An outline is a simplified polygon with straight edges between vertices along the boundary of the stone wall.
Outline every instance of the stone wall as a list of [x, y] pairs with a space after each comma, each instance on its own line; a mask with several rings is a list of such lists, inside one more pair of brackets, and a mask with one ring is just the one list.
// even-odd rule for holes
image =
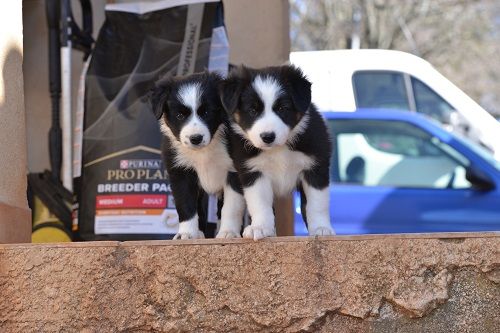
[[500, 233], [481, 234], [455, 234], [374, 236], [314, 238], [272, 238], [257, 242], [242, 240], [159, 241], [155, 242], [111, 242], [53, 245], [0, 245], [0, 332], [328, 332], [493, 332], [500, 327]]

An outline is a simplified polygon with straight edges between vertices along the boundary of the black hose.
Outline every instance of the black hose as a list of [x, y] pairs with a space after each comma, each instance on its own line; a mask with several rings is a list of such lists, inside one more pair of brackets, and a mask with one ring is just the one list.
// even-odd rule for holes
[[60, 109], [61, 87], [61, 70], [60, 47], [60, 0], [46, 0], [46, 13], [49, 32], [49, 85], [52, 107], [52, 120], [51, 127], [49, 131], [49, 152], [51, 172], [53, 179], [60, 182], [60, 178], [62, 162], [62, 131], [60, 125]]

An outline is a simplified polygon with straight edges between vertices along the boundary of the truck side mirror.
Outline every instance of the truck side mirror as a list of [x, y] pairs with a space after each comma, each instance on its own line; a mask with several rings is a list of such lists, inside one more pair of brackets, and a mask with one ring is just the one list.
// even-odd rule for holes
[[471, 184], [474, 189], [481, 191], [490, 191], [494, 189], [495, 185], [493, 181], [482, 171], [474, 167], [470, 166], [466, 168], [466, 173], [465, 177]]

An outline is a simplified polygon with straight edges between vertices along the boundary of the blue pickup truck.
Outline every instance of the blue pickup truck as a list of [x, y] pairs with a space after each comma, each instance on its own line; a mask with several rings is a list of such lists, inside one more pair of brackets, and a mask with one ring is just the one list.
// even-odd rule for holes
[[[411, 233], [429, 232], [500, 231], [500, 164], [486, 150], [467, 140], [450, 133], [429, 119], [415, 113], [390, 110], [365, 110], [353, 112], [324, 112], [333, 142], [331, 166], [330, 204], [331, 222], [337, 234]], [[300, 194], [294, 193], [295, 235], [307, 235], [301, 214]]]

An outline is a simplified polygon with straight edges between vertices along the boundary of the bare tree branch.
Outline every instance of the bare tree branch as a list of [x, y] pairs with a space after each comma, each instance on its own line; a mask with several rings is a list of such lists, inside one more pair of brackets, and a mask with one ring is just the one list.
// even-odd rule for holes
[[428, 60], [455, 83], [489, 110], [500, 114], [500, 1], [495, 0], [334, 0], [290, 0], [291, 7], [291, 34], [293, 50], [337, 49], [350, 48], [350, 40], [353, 30], [353, 14], [356, 9], [360, 10], [362, 15], [360, 36], [362, 48], [396, 49], [414, 53]]

